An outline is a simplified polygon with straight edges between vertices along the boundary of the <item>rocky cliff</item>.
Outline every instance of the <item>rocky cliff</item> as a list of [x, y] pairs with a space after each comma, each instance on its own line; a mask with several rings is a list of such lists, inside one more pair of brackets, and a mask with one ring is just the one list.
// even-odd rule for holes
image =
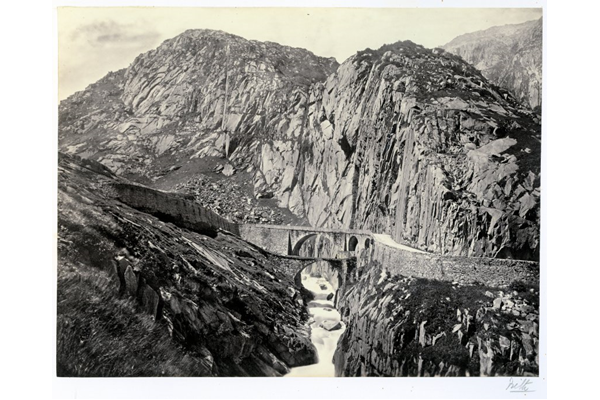
[[429, 50], [409, 42], [400, 42], [375, 51], [366, 50], [346, 60], [325, 83], [314, 85], [308, 106], [307, 125], [300, 145], [291, 137], [263, 144], [261, 170], [271, 186], [277, 177], [284, 176], [274, 193], [294, 212], [304, 213], [312, 225], [349, 227], [389, 233], [399, 242], [408, 242], [420, 248], [444, 254], [536, 258], [538, 246], [540, 149], [540, 121], [505, 92], [490, 84], [472, 66], [441, 50]]
[[[202, 217], [196, 208], [183, 207], [182, 199], [131, 185], [97, 162], [61, 155], [59, 160], [58, 219], [57, 336], [57, 371], [59, 376], [284, 376], [290, 368], [315, 362], [316, 356], [306, 325], [308, 318], [302, 293], [289, 272], [302, 269], [300, 262], [271, 255], [218, 228], [205, 233], [215, 216]], [[122, 202], [118, 198], [150, 213], [142, 212]], [[205, 223], [199, 225], [193, 218], [204, 218]], [[172, 218], [186, 212], [188, 218]]]
[[539, 283], [527, 283], [517, 280], [506, 285], [492, 287], [476, 282], [443, 281], [400, 275], [376, 260], [362, 257], [359, 267], [359, 279], [341, 293], [336, 305], [346, 326], [334, 356], [336, 376], [537, 376], [539, 372]]
[[319, 58], [304, 50], [246, 40], [218, 31], [189, 31], [138, 57], [128, 69], [110, 75], [60, 104], [60, 147], [65, 151], [94, 159], [133, 179], [164, 188], [185, 188], [191, 193], [202, 193], [194, 188], [199, 173], [208, 170], [228, 181], [251, 182], [251, 197], [269, 199], [312, 226], [358, 228], [391, 234], [396, 240], [442, 254], [538, 259], [539, 243], [540, 119], [521, 105], [508, 92], [489, 83], [481, 73], [461, 59], [439, 49], [429, 50], [410, 42], [400, 42], [374, 50], [361, 51], [339, 66], [332, 60]]
[[541, 19], [520, 24], [492, 27], [487, 30], [461, 35], [442, 47], [447, 51], [460, 56], [480, 70], [485, 77], [492, 82], [509, 90], [518, 99], [534, 108], [541, 106], [542, 94], [542, 43], [543, 39], [542, 30], [542, 17]]

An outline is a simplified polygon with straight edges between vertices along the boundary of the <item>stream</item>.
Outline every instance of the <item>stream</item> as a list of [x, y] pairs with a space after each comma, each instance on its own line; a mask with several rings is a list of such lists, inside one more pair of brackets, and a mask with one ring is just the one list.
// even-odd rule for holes
[[[307, 304], [308, 310], [310, 316], [309, 323], [311, 330], [311, 340], [317, 351], [318, 363], [306, 366], [292, 368], [286, 377], [335, 377], [335, 371], [333, 361], [333, 356], [339, 339], [345, 329], [345, 326], [341, 319], [339, 312], [334, 307], [333, 298], [327, 300], [328, 295], [335, 294], [336, 290], [325, 278], [303, 271], [301, 275], [303, 286], [314, 294], [315, 298]], [[325, 329], [326, 327], [332, 330]]]

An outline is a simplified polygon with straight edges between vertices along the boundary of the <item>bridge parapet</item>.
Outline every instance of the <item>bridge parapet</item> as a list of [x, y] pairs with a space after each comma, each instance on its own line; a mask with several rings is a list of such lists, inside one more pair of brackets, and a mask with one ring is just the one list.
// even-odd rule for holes
[[271, 252], [282, 255], [300, 255], [304, 244], [311, 239], [313, 243], [311, 258], [338, 258], [338, 254], [343, 258], [353, 257], [362, 249], [370, 247], [373, 242], [373, 236], [371, 231], [328, 228], [315, 228], [300, 226], [262, 225], [254, 224], [245, 224], [239, 226], [240, 235], [243, 239]]
[[372, 235], [372, 232], [368, 230], [355, 230], [343, 228], [326, 228], [305, 226], [285, 225], [254, 224], [244, 224], [243, 226], [247, 227], [264, 228], [271, 230], [283, 230], [287, 231], [291, 230], [298, 231], [314, 232], [333, 233], [358, 234], [359, 235]]

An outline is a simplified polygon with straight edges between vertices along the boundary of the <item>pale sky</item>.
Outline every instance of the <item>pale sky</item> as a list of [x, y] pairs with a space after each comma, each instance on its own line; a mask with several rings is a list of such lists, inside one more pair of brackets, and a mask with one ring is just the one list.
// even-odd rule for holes
[[207, 8], [110, 7], [94, 8], [80, 8], [60, 7], [58, 11], [59, 69], [59, 99], [63, 99], [101, 78], [109, 72], [129, 66], [137, 55], [157, 47], [162, 42], [179, 34], [188, 29], [215, 29], [238, 35], [250, 40], [270, 41], [290, 46], [305, 48], [320, 56], [336, 58], [340, 63], [358, 51], [369, 47], [375, 49], [384, 44], [404, 40], [410, 40], [429, 48], [443, 45], [459, 35], [500, 25], [520, 23], [540, 18], [542, 14], [542, 8], [484, 9], [455, 8]]

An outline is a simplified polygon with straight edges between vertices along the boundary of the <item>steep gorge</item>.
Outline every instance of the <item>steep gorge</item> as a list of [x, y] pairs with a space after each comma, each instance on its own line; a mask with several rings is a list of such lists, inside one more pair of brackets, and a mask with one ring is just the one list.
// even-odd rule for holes
[[409, 243], [419, 248], [444, 254], [535, 259], [538, 251], [540, 130], [539, 119], [512, 99], [508, 93], [490, 84], [471, 66], [440, 50], [428, 50], [409, 42], [401, 42], [376, 51], [366, 50], [350, 58], [322, 85], [315, 85], [311, 93], [307, 125], [303, 137], [310, 146], [298, 149], [292, 138], [262, 145], [262, 159], [284, 159], [264, 166], [263, 170], [284, 178], [275, 193], [293, 212], [304, 213], [313, 226], [361, 228], [391, 234], [397, 241]]

